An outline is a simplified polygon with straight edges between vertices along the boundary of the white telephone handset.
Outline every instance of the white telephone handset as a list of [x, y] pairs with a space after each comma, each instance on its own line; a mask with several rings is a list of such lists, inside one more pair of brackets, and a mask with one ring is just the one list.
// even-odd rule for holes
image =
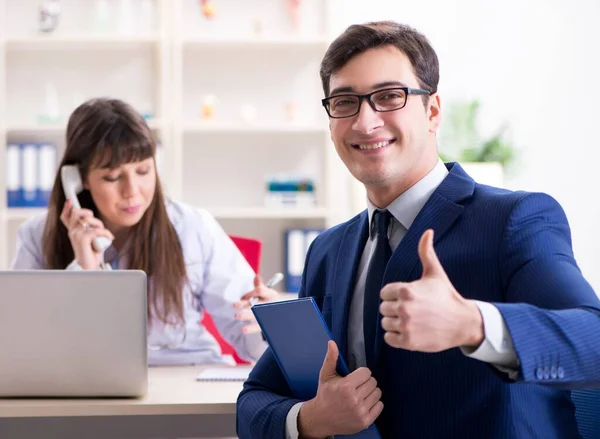
[[[66, 198], [72, 202], [73, 207], [81, 208], [77, 195], [79, 193], [83, 190], [83, 185], [80, 173], [78, 167], [74, 165], [66, 165], [61, 168], [61, 178]], [[103, 236], [94, 237], [93, 244], [94, 250], [98, 252], [102, 252], [111, 245], [112, 241], [108, 238]]]

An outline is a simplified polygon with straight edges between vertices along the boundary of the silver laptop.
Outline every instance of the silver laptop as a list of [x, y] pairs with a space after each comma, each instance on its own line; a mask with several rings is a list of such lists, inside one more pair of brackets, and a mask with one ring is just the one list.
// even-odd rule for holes
[[24, 270], [20, 271], [0, 271], [0, 397], [136, 397], [144, 395], [147, 389], [146, 273], [135, 270], [96, 271]]

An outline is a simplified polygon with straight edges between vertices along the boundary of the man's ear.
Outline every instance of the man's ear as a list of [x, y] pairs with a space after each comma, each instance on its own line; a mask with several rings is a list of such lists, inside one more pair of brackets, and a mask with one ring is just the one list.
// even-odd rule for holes
[[432, 133], [436, 133], [440, 125], [441, 121], [441, 104], [439, 94], [435, 93], [429, 97], [429, 101], [427, 107], [427, 112], [429, 123], [429, 131]]

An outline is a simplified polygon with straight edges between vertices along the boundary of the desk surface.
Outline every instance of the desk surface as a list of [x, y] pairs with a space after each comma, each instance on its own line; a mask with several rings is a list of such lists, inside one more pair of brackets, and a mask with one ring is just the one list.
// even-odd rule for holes
[[0, 418], [45, 417], [113, 416], [154, 415], [234, 414], [237, 397], [243, 386], [243, 382], [199, 382], [194, 379], [204, 367], [150, 367], [149, 372], [148, 392], [143, 398], [103, 399], [0, 399]]

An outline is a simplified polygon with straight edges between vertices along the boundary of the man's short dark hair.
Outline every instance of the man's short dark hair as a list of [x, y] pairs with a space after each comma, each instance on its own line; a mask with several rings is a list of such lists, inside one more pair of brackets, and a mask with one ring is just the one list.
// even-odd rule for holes
[[[330, 92], [330, 79], [333, 74], [344, 66], [350, 59], [370, 49], [389, 45], [397, 48], [407, 56], [412, 65], [420, 87], [433, 93], [437, 92], [439, 77], [439, 67], [438, 58], [433, 48], [425, 36], [409, 26], [391, 21], [380, 21], [361, 24], [351, 25], [337, 38], [332, 43], [325, 54], [320, 67], [320, 75], [325, 96], [326, 98]], [[427, 96], [423, 98], [427, 100]]]

